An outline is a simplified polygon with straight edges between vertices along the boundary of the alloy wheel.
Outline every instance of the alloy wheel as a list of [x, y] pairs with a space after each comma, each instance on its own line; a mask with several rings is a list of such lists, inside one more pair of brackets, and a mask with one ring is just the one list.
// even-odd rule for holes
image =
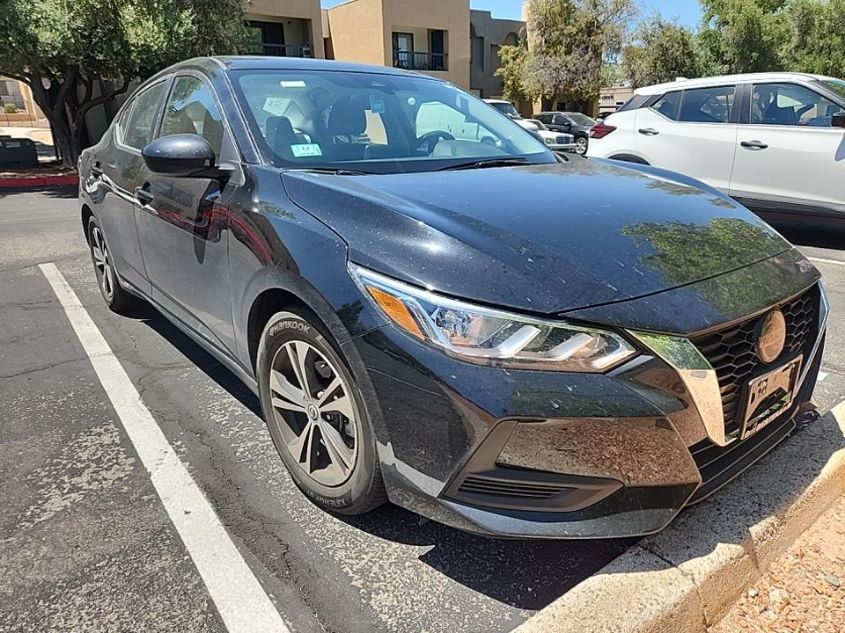
[[269, 385], [273, 410], [287, 449], [304, 473], [319, 484], [332, 487], [340, 485], [347, 481], [354, 471], [358, 455], [358, 421], [350, 387], [337, 369], [316, 347], [302, 340], [292, 340], [283, 344], [276, 353], [271, 364]]
[[583, 138], [577, 138], [576, 141], [576, 148], [575, 150], [577, 154], [582, 155], [586, 154], [588, 147], [588, 143], [587, 139]]
[[104, 295], [110, 302], [114, 295], [114, 272], [108, 249], [101, 231], [98, 226], [94, 226], [91, 233], [91, 248], [99, 284]]

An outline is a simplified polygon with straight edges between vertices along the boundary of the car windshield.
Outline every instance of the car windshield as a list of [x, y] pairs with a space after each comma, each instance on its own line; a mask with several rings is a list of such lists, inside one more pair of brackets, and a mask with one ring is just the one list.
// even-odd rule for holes
[[577, 124], [583, 126], [594, 126], [596, 123], [596, 121], [590, 117], [581, 113], [567, 113], [567, 116], [571, 119]]
[[831, 79], [829, 80], [825, 80], [821, 82], [824, 86], [835, 93], [843, 99], [845, 99], [845, 81], [837, 79]]
[[507, 116], [512, 119], [518, 119], [522, 118], [521, 116], [512, 103], [508, 102], [488, 102], [491, 106]]
[[262, 70], [232, 72], [241, 107], [267, 161], [281, 167], [311, 169], [342, 169], [357, 173], [388, 173], [429, 171], [466, 163], [491, 164], [488, 159], [520, 159], [533, 163], [556, 163], [555, 156], [530, 134], [483, 102], [448, 83], [430, 78], [365, 72]]

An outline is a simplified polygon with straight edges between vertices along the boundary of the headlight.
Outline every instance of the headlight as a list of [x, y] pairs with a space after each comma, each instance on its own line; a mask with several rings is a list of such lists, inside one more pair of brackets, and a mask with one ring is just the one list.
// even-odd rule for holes
[[637, 351], [624, 338], [612, 332], [578, 326], [561, 321], [546, 321], [477, 306], [439, 296], [351, 264], [349, 270], [360, 287], [395, 325], [413, 337], [435, 346], [452, 355], [471, 362], [516, 368], [582, 372], [603, 372], [635, 355]]

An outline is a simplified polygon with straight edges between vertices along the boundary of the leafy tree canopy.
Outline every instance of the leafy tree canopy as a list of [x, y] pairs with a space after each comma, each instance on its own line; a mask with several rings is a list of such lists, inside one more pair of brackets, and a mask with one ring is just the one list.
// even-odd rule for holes
[[553, 104], [562, 98], [585, 99], [596, 97], [603, 84], [603, 60], [622, 48], [626, 23], [635, 15], [633, 0], [529, 0], [527, 9], [529, 38], [527, 50], [511, 52], [502, 58], [503, 63], [499, 75], [505, 77], [509, 88], [508, 97], [513, 98], [518, 95], [532, 99], [541, 99], [547, 104]]
[[[133, 79], [142, 79], [179, 60], [199, 55], [237, 52], [246, 44], [246, 34], [243, 10], [239, 0], [0, 0], [0, 74], [18, 79], [30, 85], [36, 102], [50, 121], [64, 161], [74, 165], [85, 141], [85, 114], [93, 107], [106, 103], [125, 91]], [[100, 80], [114, 80], [106, 85]]]
[[655, 15], [641, 24], [634, 34], [635, 43], [624, 48], [623, 55], [623, 71], [633, 88], [671, 81], [681, 76], [688, 77], [698, 77], [702, 70], [694, 34], [691, 30]]

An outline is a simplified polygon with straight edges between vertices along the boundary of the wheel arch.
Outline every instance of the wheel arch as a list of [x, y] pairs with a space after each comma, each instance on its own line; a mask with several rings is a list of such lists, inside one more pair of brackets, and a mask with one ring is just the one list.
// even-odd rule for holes
[[91, 208], [86, 204], [82, 204], [80, 214], [81, 212], [81, 219], [83, 230], [85, 236], [86, 242], [90, 244], [90, 238], [88, 228], [89, 223], [91, 218], [94, 214]]
[[609, 160], [615, 160], [623, 162], [627, 162], [649, 166], [651, 164], [641, 157], [633, 154], [627, 153], [618, 153], [620, 154], [615, 154], [609, 157]]

